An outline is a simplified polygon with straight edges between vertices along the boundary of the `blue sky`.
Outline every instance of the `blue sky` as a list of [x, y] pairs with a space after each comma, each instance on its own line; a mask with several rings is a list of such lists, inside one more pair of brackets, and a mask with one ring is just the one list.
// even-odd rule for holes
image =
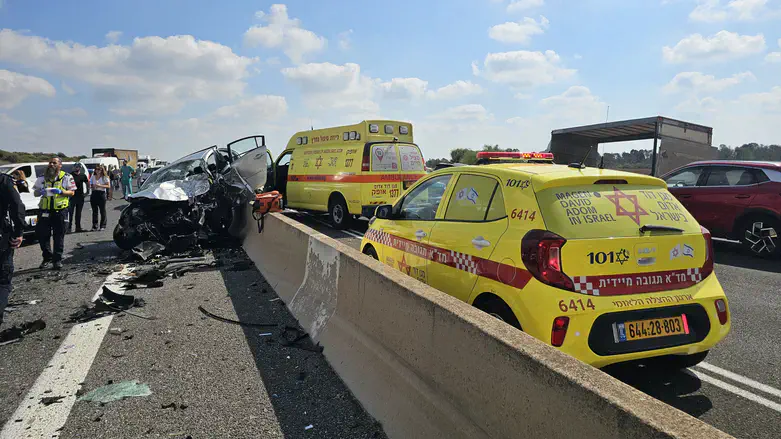
[[[451, 148], [492, 144], [529, 150], [545, 149], [552, 129], [605, 121], [609, 104], [609, 120], [664, 115], [714, 127], [714, 144], [781, 143], [776, 127], [781, 121], [781, 0], [445, 0], [380, 2], [336, 1], [291, 1], [284, 3], [236, 0], [229, 2], [166, 0], [133, 2], [0, 0], [0, 149], [86, 153], [94, 146], [116, 146], [172, 159], [196, 149], [252, 134], [265, 134], [273, 151], [278, 152], [296, 130], [344, 124], [377, 117], [413, 121], [417, 141], [427, 157], [445, 156]], [[635, 143], [607, 146], [614, 151], [639, 146]]]

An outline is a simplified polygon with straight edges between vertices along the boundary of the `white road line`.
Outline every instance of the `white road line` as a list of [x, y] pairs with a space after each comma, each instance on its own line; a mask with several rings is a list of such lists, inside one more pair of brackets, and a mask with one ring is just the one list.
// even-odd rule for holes
[[742, 397], [781, 413], [781, 404], [775, 402], [725, 382], [693, 369], [689, 369], [687, 373], [691, 374], [703, 381], [723, 389], [734, 394]]
[[360, 234], [351, 230], [343, 230], [341, 231], [360, 240], [363, 239], [363, 235]]
[[695, 366], [710, 372], [718, 374], [737, 382], [753, 388], [756, 390], [781, 398], [781, 390], [748, 378], [721, 368], [707, 363], [703, 362]]
[[364, 235], [364, 233], [357, 230], [351, 229], [349, 229], [349, 231], [354, 232], [356, 234], [361, 236], [362, 239]]
[[340, 232], [361, 240], [363, 236], [349, 230], [339, 230], [335, 229], [329, 224], [317, 218], [313, 215], [308, 213], [303, 213], [303, 215], [305, 215], [313, 220], [338, 232]]
[[[44, 370], [33, 385], [14, 413], [9, 419], [0, 433], [0, 439], [37, 438], [59, 438], [59, 430], [65, 425], [71, 410], [77, 399], [76, 394], [87, 375], [113, 318], [113, 314], [85, 323], [74, 325]], [[126, 267], [120, 272], [109, 275], [92, 300], [97, 299], [104, 286], [110, 286], [116, 293], [122, 293], [117, 280], [128, 272]], [[39, 402], [42, 397], [63, 396], [62, 401], [47, 406]]]

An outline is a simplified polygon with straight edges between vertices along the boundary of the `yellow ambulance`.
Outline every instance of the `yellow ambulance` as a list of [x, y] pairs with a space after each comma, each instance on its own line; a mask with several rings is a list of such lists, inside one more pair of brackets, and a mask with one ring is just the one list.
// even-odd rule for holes
[[292, 136], [286, 148], [280, 155], [275, 164], [274, 187], [285, 195], [286, 207], [308, 211], [328, 212], [333, 226], [338, 229], [346, 228], [353, 217], [364, 216], [370, 218], [378, 205], [393, 203], [404, 190], [426, 174], [424, 158], [418, 146], [413, 143], [413, 129], [411, 123], [386, 120], [371, 120], [352, 125], [298, 132]]

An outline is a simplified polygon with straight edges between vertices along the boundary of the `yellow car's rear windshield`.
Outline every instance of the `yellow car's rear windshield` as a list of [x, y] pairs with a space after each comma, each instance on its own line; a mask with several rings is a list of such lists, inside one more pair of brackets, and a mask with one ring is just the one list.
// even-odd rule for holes
[[599, 184], [601, 185], [563, 186], [543, 190], [537, 193], [538, 203], [546, 225], [547, 229], [566, 238], [578, 239], [639, 236], [641, 226], [662, 226], [680, 229], [685, 233], [700, 233], [700, 226], [673, 195], [665, 189], [657, 186]]

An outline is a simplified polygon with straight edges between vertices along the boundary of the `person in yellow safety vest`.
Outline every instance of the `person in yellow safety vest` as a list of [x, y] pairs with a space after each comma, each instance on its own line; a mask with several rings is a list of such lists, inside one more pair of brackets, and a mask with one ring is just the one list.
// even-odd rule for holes
[[[34, 195], [41, 197], [39, 205], [40, 210], [37, 218], [36, 231], [42, 252], [43, 260], [39, 268], [45, 269], [52, 263], [55, 270], [60, 270], [62, 266], [62, 257], [64, 249], [64, 241], [66, 229], [65, 223], [68, 214], [69, 198], [74, 195], [76, 187], [71, 175], [62, 171], [62, 163], [60, 157], [54, 157], [50, 160], [44, 176], [38, 178], [33, 187]], [[53, 236], [54, 250], [52, 253], [50, 240]]]

